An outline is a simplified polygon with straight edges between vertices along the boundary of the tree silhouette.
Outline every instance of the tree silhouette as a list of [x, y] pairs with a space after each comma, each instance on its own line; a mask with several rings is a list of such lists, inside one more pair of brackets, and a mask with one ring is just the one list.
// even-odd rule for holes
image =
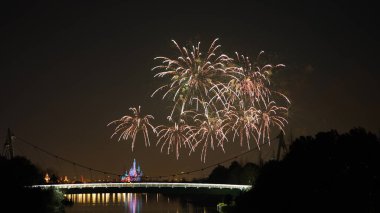
[[220, 165], [215, 168], [210, 174], [206, 182], [213, 183], [235, 184], [252, 184], [255, 180], [259, 172], [259, 166], [256, 165], [252, 163], [248, 163], [243, 166], [240, 165], [237, 161], [233, 161], [228, 168], [225, 167]]
[[335, 130], [319, 133], [314, 137], [299, 137], [291, 146], [289, 152], [282, 161], [272, 161], [265, 164], [261, 170], [253, 189], [237, 199], [237, 212], [247, 208], [255, 212], [321, 212], [330, 211], [341, 212], [345, 211], [368, 212], [379, 212], [380, 160], [380, 144], [378, 138], [373, 134], [361, 128], [355, 128], [344, 134], [340, 134]]
[[9, 160], [0, 156], [0, 169], [2, 173], [0, 176], [0, 185], [2, 196], [1, 202], [2, 206], [2, 211], [6, 209], [12, 212], [39, 212], [44, 213], [57, 212], [64, 212], [64, 206], [61, 204], [64, 198], [62, 193], [52, 189], [50, 190], [44, 190], [36, 188], [29, 188], [28, 186], [44, 183], [43, 179], [43, 175], [41, 171], [27, 159], [23, 157], [17, 156]]

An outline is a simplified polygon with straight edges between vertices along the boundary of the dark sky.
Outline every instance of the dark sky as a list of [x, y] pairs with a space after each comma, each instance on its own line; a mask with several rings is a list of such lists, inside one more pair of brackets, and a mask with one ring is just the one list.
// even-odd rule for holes
[[[209, 153], [206, 164], [201, 163], [199, 150], [188, 157], [184, 151], [178, 161], [171, 155], [161, 154], [153, 141], [151, 148], [145, 148], [141, 136], [138, 140], [135, 151], [131, 152], [130, 142], [120, 142], [109, 138], [114, 129], [106, 127], [107, 123], [129, 112], [128, 107], [141, 105], [144, 112], [157, 116], [156, 123], [168, 113], [168, 104], [157, 98], [150, 98], [150, 94], [160, 85], [159, 80], [153, 78], [154, 73], [149, 70], [158, 63], [152, 60], [157, 56], [177, 56], [177, 51], [169, 40], [174, 39], [183, 45], [198, 41], [205, 50], [214, 38], [218, 38], [224, 52], [232, 54], [236, 51], [254, 58], [263, 49], [273, 63], [282, 63], [287, 66], [276, 77], [274, 84], [288, 95], [292, 101], [289, 120], [288, 133], [292, 131], [294, 136], [315, 134], [320, 131], [335, 129], [341, 132], [360, 126], [377, 133], [379, 129], [380, 110], [379, 33], [378, 9], [369, 1], [358, 1], [350, 3], [343, 1], [280, 1], [224, 1], [184, 1], [152, 3], [148, 1], [75, 1], [14, 1], [0, 6], [0, 99], [0, 140], [4, 141], [7, 127], [13, 130], [14, 134], [58, 155], [98, 169], [119, 173], [129, 167], [134, 157], [139, 161], [146, 175], [163, 175], [194, 169], [217, 162], [245, 151], [247, 147], [240, 147], [238, 143], [227, 143], [225, 155], [219, 149]], [[15, 153], [27, 155], [40, 165], [47, 165], [65, 174], [81, 173], [79, 168], [65, 167], [60, 163], [18, 143]], [[243, 160], [258, 159], [252, 153]], [[208, 175], [207, 171], [199, 175]]]

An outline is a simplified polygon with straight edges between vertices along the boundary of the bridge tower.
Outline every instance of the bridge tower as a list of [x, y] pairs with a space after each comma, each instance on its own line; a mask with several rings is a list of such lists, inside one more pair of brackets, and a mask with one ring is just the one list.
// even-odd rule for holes
[[258, 156], [258, 163], [261, 168], [264, 164], [264, 161], [262, 155], [262, 150], [260, 150]]
[[12, 159], [14, 155], [12, 143], [15, 138], [15, 137], [11, 132], [9, 128], [8, 129], [6, 139], [4, 144], [2, 156], [6, 158], [7, 159]]
[[275, 138], [278, 138], [278, 143], [277, 156], [276, 160], [279, 161], [281, 156], [281, 150], [287, 151], [287, 148], [285, 142], [284, 135], [283, 131], [280, 131], [280, 134]]

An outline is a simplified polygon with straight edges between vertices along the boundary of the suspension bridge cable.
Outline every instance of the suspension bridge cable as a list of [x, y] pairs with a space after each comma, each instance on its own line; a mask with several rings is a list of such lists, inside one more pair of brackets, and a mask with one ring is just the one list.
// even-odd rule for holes
[[54, 157], [61, 160], [74, 165], [84, 168], [89, 170], [94, 171], [101, 173], [103, 173], [115, 176], [121, 176], [120, 174], [116, 174], [111, 172], [103, 171], [86, 166], [67, 159], [54, 154], [46, 150], [35, 145], [20, 137], [16, 137], [16, 139], [20, 139], [18, 140], [20, 141], [31, 146], [36, 149], [46, 154]]
[[[154, 176], [144, 176], [142, 177], [149, 178], [163, 178], [176, 176], [183, 175], [187, 175], [198, 172], [206, 170], [217, 166], [224, 163], [237, 159], [242, 156], [257, 150], [260, 148], [256, 146], [256, 147], [244, 152], [224, 160], [213, 164], [211, 164], [205, 167], [184, 172], [181, 172], [168, 175]], [[22, 138], [18, 137], [15, 138], [20, 140], [20, 141], [29, 145], [36, 149], [37, 149], [46, 154], [54, 157], [61, 160], [89, 170], [92, 177], [92, 171], [94, 171], [100, 173], [121, 177], [122, 175], [104, 171], [92, 168], [75, 162], [64, 158], [54, 154], [31, 143]], [[262, 143], [261, 145], [271, 144], [270, 143], [270, 141], [272, 141], [276, 139], [276, 138], [273, 139], [267, 142]]]
[[[186, 172], [182, 172], [174, 174], [163, 176], [149, 176], [149, 178], [158, 178], [171, 177], [181, 175], [187, 175], [189, 174], [198, 172], [206, 170], [210, 168], [212, 168], [224, 163], [231, 161], [249, 153], [255, 151], [259, 149], [260, 148], [256, 147], [240, 154], [234, 156], [230, 158], [224, 160], [217, 163], [212, 164], [202, 168], [188, 171]], [[271, 144], [269, 143], [271, 142], [266, 142], [261, 145]], [[273, 138], [272, 140], [274, 140]]]
[[24, 152], [20, 146], [13, 146], [13, 148], [16, 152], [15, 153], [19, 152], [22, 154], [20, 155], [27, 156], [25, 152], [24, 154]]

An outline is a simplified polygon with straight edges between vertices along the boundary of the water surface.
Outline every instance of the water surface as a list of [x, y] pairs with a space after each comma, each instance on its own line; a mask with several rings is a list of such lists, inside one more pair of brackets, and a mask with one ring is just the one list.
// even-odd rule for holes
[[66, 198], [73, 201], [74, 205], [70, 207], [66, 207], [65, 209], [67, 213], [88, 213], [92, 212], [96, 213], [105, 212], [145, 213], [149, 212], [168, 213], [175, 212], [173, 213], [182, 212], [212, 212], [210, 213], [216, 212], [216, 204], [209, 203], [203, 199], [203, 202], [194, 202], [179, 196], [168, 196], [158, 193], [88, 193], [86, 194], [65, 194]]

